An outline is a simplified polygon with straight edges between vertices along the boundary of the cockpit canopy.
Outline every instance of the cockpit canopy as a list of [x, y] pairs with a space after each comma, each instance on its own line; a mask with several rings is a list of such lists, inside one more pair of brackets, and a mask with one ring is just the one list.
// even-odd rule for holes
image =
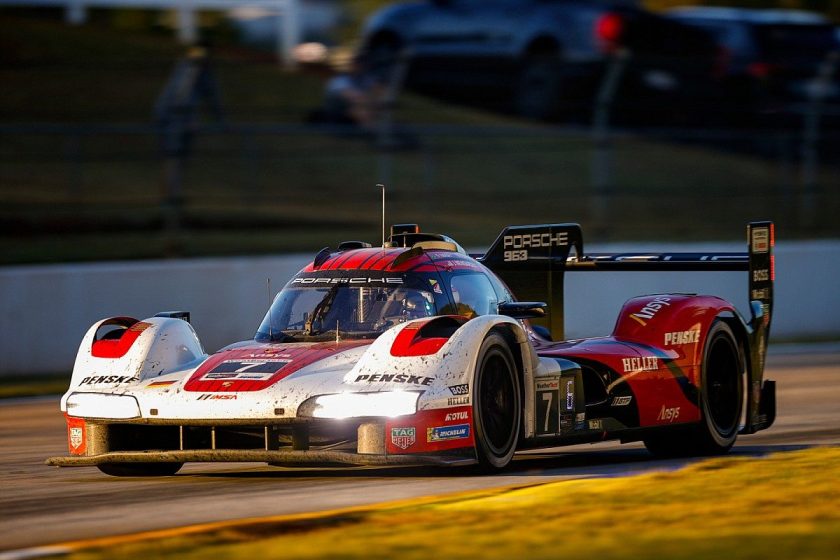
[[[355, 339], [374, 338], [394, 325], [411, 320], [437, 315], [446, 302], [436, 300], [432, 285], [422, 283], [422, 278], [415, 278], [414, 282], [399, 275], [391, 277], [367, 278], [330, 277], [316, 278], [296, 278], [278, 294], [258, 330], [256, 339], [268, 341], [312, 341], [337, 339]], [[332, 282], [321, 282], [316, 280], [336, 281]]]
[[[445, 266], [427, 265], [428, 271], [352, 270], [320, 270], [307, 268], [290, 281], [275, 298], [255, 336], [258, 341], [293, 342], [325, 341], [338, 339], [372, 339], [394, 326], [411, 320], [440, 315], [460, 315], [466, 317], [498, 313], [498, 304], [514, 299], [501, 283], [483, 266], [466, 256], [455, 255], [464, 262], [455, 261], [451, 253], [441, 251], [439, 255]], [[436, 256], [430, 256], [426, 263], [437, 263]], [[396, 249], [386, 249], [396, 255], [402, 251]]]

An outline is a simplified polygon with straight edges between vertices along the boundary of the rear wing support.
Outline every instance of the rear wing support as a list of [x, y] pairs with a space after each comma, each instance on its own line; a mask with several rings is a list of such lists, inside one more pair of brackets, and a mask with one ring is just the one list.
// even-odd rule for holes
[[[564, 275], [566, 271], [684, 271], [700, 272], [723, 271], [743, 271], [748, 273], [748, 295], [751, 317], [746, 326], [748, 347], [746, 356], [751, 379], [749, 394], [749, 421], [745, 429], [749, 433], [769, 426], [773, 421], [775, 407], [756, 393], [763, 392], [762, 380], [773, 307], [775, 264], [773, 252], [775, 242], [774, 225], [771, 221], [750, 222], [747, 227], [747, 253], [652, 253], [588, 254], [584, 252], [582, 231], [579, 225], [571, 223], [513, 226], [504, 229], [486, 253], [478, 259], [506, 282], [520, 300], [546, 302], [549, 307], [546, 318], [531, 321], [548, 329], [554, 340], [564, 340]], [[758, 407], [762, 400], [767, 406]]]

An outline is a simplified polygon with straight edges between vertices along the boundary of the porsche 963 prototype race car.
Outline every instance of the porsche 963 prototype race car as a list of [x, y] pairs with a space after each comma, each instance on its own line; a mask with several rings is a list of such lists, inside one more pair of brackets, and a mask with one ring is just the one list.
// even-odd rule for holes
[[[578, 224], [512, 226], [504, 229], [486, 254], [473, 258], [448, 236], [420, 232], [416, 225], [394, 226], [383, 248], [350, 241], [322, 251], [277, 294], [252, 340], [235, 343], [207, 356], [185, 312], [164, 313], [142, 320], [119, 316], [96, 322], [84, 336], [61, 408], [66, 415], [70, 456], [49, 458], [48, 464], [63, 466], [95, 465], [110, 475], [170, 475], [191, 461], [257, 461], [277, 465], [324, 464], [478, 464], [490, 470], [507, 466], [517, 450], [606, 440], [641, 441], [656, 455], [720, 454], [730, 450], [737, 436], [768, 428], [775, 418], [775, 384], [762, 375], [773, 302], [773, 223], [749, 224], [747, 253], [585, 254]], [[748, 275], [751, 318], [745, 320], [732, 304], [718, 297], [671, 293], [637, 297], [624, 303], [611, 336], [578, 340], [563, 339], [563, 281], [565, 271], [634, 271], [745, 271]]]

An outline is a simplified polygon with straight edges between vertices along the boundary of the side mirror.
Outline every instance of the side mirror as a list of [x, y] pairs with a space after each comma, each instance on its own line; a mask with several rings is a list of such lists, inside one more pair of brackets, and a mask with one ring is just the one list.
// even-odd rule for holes
[[547, 304], [543, 302], [505, 302], [498, 305], [498, 314], [505, 315], [515, 319], [541, 318], [546, 316], [547, 312]]

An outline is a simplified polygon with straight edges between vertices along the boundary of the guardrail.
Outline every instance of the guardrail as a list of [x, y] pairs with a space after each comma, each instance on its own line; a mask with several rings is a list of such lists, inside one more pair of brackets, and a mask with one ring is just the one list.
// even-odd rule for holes
[[197, 10], [230, 10], [235, 8], [250, 7], [269, 9], [276, 12], [280, 15], [277, 32], [277, 56], [286, 66], [293, 67], [296, 63], [292, 52], [301, 40], [299, 0], [0, 0], [0, 6], [37, 7], [65, 7], [65, 18], [67, 22], [76, 25], [84, 23], [87, 18], [87, 8], [121, 8], [175, 10], [177, 14], [178, 30], [178, 37], [181, 42], [188, 44], [194, 43], [198, 39], [196, 15]]
[[[206, 350], [212, 352], [227, 344], [252, 337], [267, 308], [266, 278], [272, 278], [274, 292], [313, 256], [306, 254], [270, 257], [250, 257], [7, 267], [0, 270], [0, 355], [0, 375], [70, 372], [82, 336], [95, 321], [110, 316], [127, 315], [142, 319], [161, 311], [178, 309], [191, 311], [193, 324]], [[777, 274], [772, 339], [840, 338], [840, 298], [835, 297], [840, 276], [840, 241], [780, 242], [776, 248]], [[574, 274], [566, 275], [566, 313], [567, 335], [571, 338], [609, 334], [622, 304], [628, 298], [641, 294], [668, 292], [708, 293], [730, 299], [748, 317], [747, 280], [743, 272], [692, 273], [650, 273]], [[663, 251], [691, 252], [697, 250], [733, 251], [744, 250], [741, 244], [670, 245], [666, 244], [590, 245], [594, 252]]]

